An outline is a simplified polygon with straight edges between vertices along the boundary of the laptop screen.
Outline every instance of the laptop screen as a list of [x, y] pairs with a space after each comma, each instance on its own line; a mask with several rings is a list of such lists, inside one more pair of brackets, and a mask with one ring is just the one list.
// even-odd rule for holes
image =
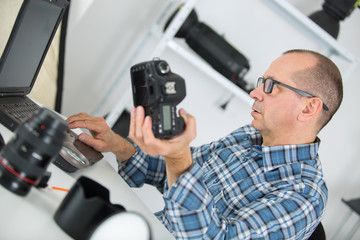
[[19, 12], [8, 41], [1, 58], [0, 63], [0, 95], [11, 95], [17, 93], [24, 94], [28, 94], [31, 90], [45, 57], [63, 13], [68, 3], [66, 0], [25, 0]]

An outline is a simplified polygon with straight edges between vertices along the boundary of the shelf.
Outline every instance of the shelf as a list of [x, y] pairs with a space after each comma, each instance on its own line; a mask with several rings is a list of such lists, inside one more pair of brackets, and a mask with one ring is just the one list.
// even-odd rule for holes
[[[173, 38], [180, 27], [196, 4], [197, 0], [186, 0], [184, 4], [172, 21], [165, 32], [159, 31], [165, 17], [169, 11], [178, 2], [175, 0], [170, 1], [161, 14], [139, 46], [137, 51], [129, 61], [129, 66], [124, 67], [128, 69], [134, 57], [143, 49], [151, 35], [159, 38], [158, 44], [155, 47], [149, 59], [160, 56], [165, 48], [169, 48], [197, 67], [201, 71], [208, 75], [212, 79], [220, 84], [224, 88], [251, 106], [253, 102], [248, 93], [223, 76], [202, 59], [190, 50], [183, 47]], [[359, 58], [354, 55], [345, 48], [335, 39], [310, 19], [302, 13], [286, 0], [263, 0], [264, 4], [268, 6], [290, 23], [301, 32], [324, 50], [323, 54], [328, 57], [339, 56], [350, 64], [342, 74], [344, 81], [349, 78], [351, 74], [356, 68], [360, 62]], [[114, 108], [106, 119], [109, 125], [112, 126], [127, 106], [131, 97], [131, 89], [124, 89], [124, 94], [119, 100]], [[99, 104], [98, 109], [107, 101], [107, 93], [102, 102]], [[112, 92], [109, 89], [108, 93]]]
[[219, 83], [223, 87], [228, 90], [233, 94], [238, 97], [251, 106], [253, 104], [253, 100], [250, 98], [249, 94], [233, 83], [218, 72], [202, 59], [187, 49], [185, 49], [174, 40], [169, 40], [167, 46], [185, 59], [190, 62], [200, 70], [206, 74], [212, 79]]
[[350, 65], [345, 72], [342, 73], [344, 80], [348, 79], [350, 75], [355, 69], [358, 65], [360, 61], [359, 58], [354, 55], [340, 44], [340, 43], [314, 22], [308, 17], [301, 12], [292, 5], [285, 0], [263, 0], [264, 4], [268, 5], [270, 7], [276, 12], [287, 20], [294, 25], [294, 27], [298, 29], [306, 35], [316, 43], [324, 49], [325, 53], [322, 53], [328, 57], [335, 55], [340, 57], [350, 63]]

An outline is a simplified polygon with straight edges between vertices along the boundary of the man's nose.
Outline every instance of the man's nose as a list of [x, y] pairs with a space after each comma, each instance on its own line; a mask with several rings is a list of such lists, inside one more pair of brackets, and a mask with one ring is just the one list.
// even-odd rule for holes
[[263, 84], [260, 84], [260, 85], [250, 92], [250, 97], [255, 100], [259, 100], [261, 101], [263, 97], [264, 93], [262, 89], [263, 89]]

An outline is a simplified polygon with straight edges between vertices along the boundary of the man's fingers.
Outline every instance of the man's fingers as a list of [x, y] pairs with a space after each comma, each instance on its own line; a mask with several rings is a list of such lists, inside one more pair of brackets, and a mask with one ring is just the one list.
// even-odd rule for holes
[[129, 135], [133, 142], [134, 141], [143, 151], [145, 147], [144, 145], [142, 129], [144, 122], [145, 113], [143, 107], [139, 106], [137, 107], [132, 109], [131, 112], [130, 124], [129, 131]]
[[184, 119], [185, 123], [187, 119], [187, 115], [191, 115], [189, 114], [184, 110], [186, 109], [181, 108], [179, 111], [179, 115]]
[[129, 135], [132, 140], [147, 154], [154, 155], [161, 155], [165, 156], [169, 155], [174, 156], [182, 152], [183, 148], [188, 147], [189, 143], [195, 138], [196, 134], [196, 127], [195, 118], [191, 115], [187, 113], [184, 109], [180, 109], [179, 112], [180, 116], [184, 119], [186, 127], [184, 132], [177, 136], [173, 138], [169, 139], [162, 139], [156, 138], [153, 131], [152, 120], [150, 116], [145, 116], [145, 112], [143, 107], [139, 106], [131, 110], [131, 115], [129, 131]]
[[143, 107], [139, 106], [136, 108], [135, 123], [135, 137], [140, 140], [143, 138], [142, 128], [144, 121], [145, 113]]
[[144, 124], [142, 129], [143, 133], [143, 137], [145, 145], [150, 145], [154, 144], [157, 140], [154, 135], [154, 134], [152, 130], [152, 120], [150, 116], [147, 116], [145, 119]]
[[83, 142], [90, 146], [95, 147], [94, 144], [95, 146], [95, 142], [93, 138], [87, 134], [86, 133], [82, 133], [78, 135], [78, 139], [82, 142]]
[[66, 121], [69, 123], [79, 120], [92, 118], [91, 117], [91, 116], [85, 113], [81, 112], [76, 114], [75, 114], [69, 117], [68, 117]]
[[70, 129], [79, 128], [85, 128], [91, 131], [100, 132], [101, 132], [105, 129], [106, 125], [106, 123], [104, 119], [100, 117], [96, 118], [88, 118], [76, 120], [72, 120], [69, 124], [68, 126]]
[[135, 120], [136, 112], [136, 108], [132, 108], [131, 110], [130, 117], [129, 133], [130, 138], [134, 138], [135, 136]]
[[78, 135], [78, 139], [82, 142], [88, 145], [101, 152], [104, 150], [104, 144], [103, 140], [98, 140], [92, 137], [85, 133], [80, 133], [82, 134]]
[[185, 116], [186, 115], [184, 119], [185, 123], [185, 130], [188, 136], [191, 141], [195, 138], [197, 134], [196, 129], [196, 121], [195, 117], [185, 112]]
[[101, 117], [93, 117], [85, 113], [81, 112], [81, 113], [76, 114], [69, 117], [66, 121], [68, 122], [69, 126], [70, 129], [77, 128], [85, 128], [90, 130], [91, 131], [100, 132], [105, 129], [106, 121]]

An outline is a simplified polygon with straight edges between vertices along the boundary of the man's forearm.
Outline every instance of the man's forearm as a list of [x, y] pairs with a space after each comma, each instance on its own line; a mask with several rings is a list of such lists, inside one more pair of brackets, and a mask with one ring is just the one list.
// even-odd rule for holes
[[128, 160], [129, 158], [135, 154], [136, 150], [133, 144], [119, 135], [118, 135], [113, 153], [114, 153], [116, 157], [120, 162], [124, 162]]
[[171, 187], [174, 182], [186, 171], [190, 168], [193, 162], [192, 160], [190, 147], [189, 149], [188, 147], [184, 153], [176, 158], [173, 158], [165, 157], [166, 169], [167, 176], [168, 182], [168, 186]]

